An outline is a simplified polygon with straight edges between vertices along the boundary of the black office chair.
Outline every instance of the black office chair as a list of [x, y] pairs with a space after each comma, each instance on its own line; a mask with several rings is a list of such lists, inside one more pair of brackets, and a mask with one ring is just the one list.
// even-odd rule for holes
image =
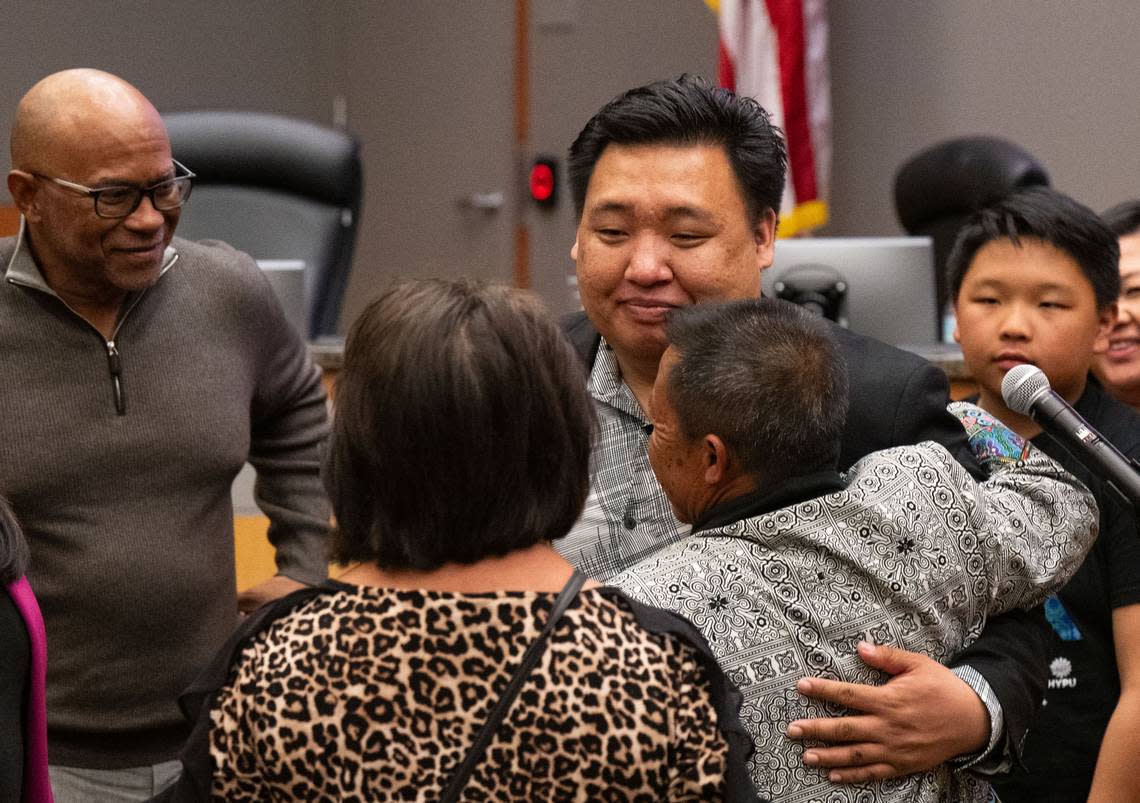
[[959, 230], [971, 213], [1018, 189], [1051, 183], [1044, 166], [1033, 156], [1017, 145], [999, 138], [977, 136], [951, 139], [926, 148], [904, 163], [896, 173], [894, 194], [896, 211], [901, 224], [909, 234], [930, 236], [933, 240], [936, 298], [940, 314], [946, 307], [948, 296], [945, 274], [945, 263]]
[[177, 234], [190, 239], [220, 239], [259, 259], [303, 260], [305, 264], [305, 288], [309, 303], [307, 336], [314, 339], [335, 333], [355, 245], [362, 193], [362, 170], [358, 142], [344, 132], [297, 119], [261, 113], [225, 111], [172, 112], [164, 116], [175, 158], [197, 173], [193, 198], [184, 210]]

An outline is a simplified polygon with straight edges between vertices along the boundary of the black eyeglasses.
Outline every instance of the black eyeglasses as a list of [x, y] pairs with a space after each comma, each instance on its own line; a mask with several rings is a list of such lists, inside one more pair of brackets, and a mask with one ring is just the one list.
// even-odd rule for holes
[[138, 208], [144, 196], [148, 197], [156, 210], [165, 211], [180, 207], [189, 199], [195, 174], [176, 160], [172, 160], [176, 170], [181, 170], [183, 174], [157, 183], [149, 187], [119, 186], [104, 187], [95, 189], [62, 179], [34, 173], [38, 177], [92, 198], [97, 216], [111, 219], [128, 217]]

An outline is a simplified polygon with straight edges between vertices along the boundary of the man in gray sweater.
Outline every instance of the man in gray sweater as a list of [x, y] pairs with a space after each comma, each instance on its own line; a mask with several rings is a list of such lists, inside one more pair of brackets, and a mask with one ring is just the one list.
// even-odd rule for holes
[[247, 459], [258, 470], [257, 501], [270, 518], [279, 574], [241, 597], [242, 610], [324, 578], [328, 508], [318, 480], [318, 447], [327, 432], [326, 401], [317, 372], [252, 259], [220, 243], [196, 244], [172, 238], [182, 206], [189, 194], [192, 174], [173, 159], [161, 117], [140, 92], [114, 76], [92, 70], [71, 70], [42, 79], [20, 102], [13, 129], [8, 187], [24, 219], [19, 237], [0, 240], [0, 377], [1, 494], [9, 498], [27, 533], [33, 557], [29, 577], [43, 608], [50, 650], [47, 694], [50, 752], [56, 800], [136, 800], [157, 792], [179, 771], [174, 757], [186, 732], [175, 700], [237, 623], [230, 485]]

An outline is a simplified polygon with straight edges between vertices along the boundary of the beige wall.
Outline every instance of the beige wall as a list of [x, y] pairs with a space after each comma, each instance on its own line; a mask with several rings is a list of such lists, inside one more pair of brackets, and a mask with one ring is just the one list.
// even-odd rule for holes
[[[916, 2], [909, 0], [832, 0], [830, 8], [834, 115], [833, 220], [829, 234], [888, 234], [898, 232], [890, 196], [894, 169], [914, 151], [946, 136], [979, 133], [1007, 136], [1035, 152], [1052, 172], [1055, 185], [1098, 209], [1140, 192], [1140, 109], [1134, 88], [1140, 69], [1140, 50], [1132, 41], [1140, 27], [1140, 3], [1043, 0]], [[370, 205], [366, 206], [360, 253], [370, 260], [353, 282], [354, 300], [383, 280], [384, 265], [399, 258], [386, 226], [401, 219], [390, 202], [420, 176], [411, 160], [423, 161], [423, 153], [384, 144], [387, 131], [405, 130], [406, 120], [383, 118], [390, 99], [411, 81], [423, 98], [459, 99], [483, 89], [465, 84], [462, 62], [450, 69], [449, 60], [512, 45], [511, 31], [473, 30], [464, 53], [434, 46], [430, 30], [448, 21], [452, 0], [150, 0], [8, 0], [0, 32], [0, 152], [6, 152], [10, 115], [19, 97], [37, 77], [66, 66], [101, 66], [134, 81], [164, 110], [212, 107], [257, 109], [331, 122], [334, 95], [349, 97], [349, 127], [364, 140]], [[687, 70], [709, 74], [715, 69], [715, 21], [700, 0], [532, 0], [531, 153], [563, 154], [575, 132], [595, 107], [625, 86]], [[573, 220], [567, 196], [561, 207], [548, 215], [524, 204], [513, 209], [531, 228], [532, 277], [556, 308], [564, 308]], [[510, 26], [511, 1], [485, 3], [490, 27]], [[426, 56], [439, 63], [432, 73], [415, 80], [409, 60]], [[498, 113], [506, 108], [499, 86], [487, 88], [485, 107]], [[560, 6], [568, 24], [539, 26], [544, 14]], [[495, 52], [486, 56], [507, 65], [510, 56]], [[463, 125], [474, 131], [480, 120], [472, 115]], [[431, 218], [418, 221], [430, 235]]]
[[894, 170], [913, 152], [942, 138], [973, 133], [1007, 137], [1033, 152], [1049, 169], [1056, 187], [1101, 211], [1117, 201], [1140, 195], [1140, 104], [1137, 99], [1140, 52], [1135, 39], [1140, 28], [1140, 5], [1126, 0], [1063, 2], [1056, 0], [959, 0], [936, 2], [838, 0], [830, 5], [835, 148], [832, 232], [837, 234], [890, 233], [899, 231], [891, 200]]
[[[580, 2], [575, 26], [542, 26], [539, 13], [532, 18], [531, 37], [532, 96], [530, 105], [532, 153], [565, 157], [567, 149], [581, 128], [600, 106], [627, 88], [688, 72], [715, 78], [717, 37], [714, 16], [701, 1], [628, 0], [617, 3], [600, 0]], [[565, 279], [575, 270], [569, 253], [577, 226], [564, 169], [560, 205], [551, 212], [528, 205], [525, 219], [531, 232], [531, 258], [533, 285], [557, 311], [569, 311], [577, 300]]]
[[[16, 102], [34, 82], [50, 72], [70, 67], [97, 67], [120, 75], [138, 86], [163, 111], [202, 108], [243, 108], [287, 114], [326, 123], [331, 121], [329, 17], [322, 3], [309, 0], [192, 0], [6, 0], [0, 7], [0, 163], [7, 167], [8, 137]], [[8, 199], [5, 186], [0, 199]]]

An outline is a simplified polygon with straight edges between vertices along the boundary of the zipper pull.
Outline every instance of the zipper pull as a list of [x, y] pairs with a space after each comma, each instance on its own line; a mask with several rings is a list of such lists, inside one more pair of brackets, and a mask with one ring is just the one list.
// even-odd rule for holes
[[126, 405], [122, 381], [122, 371], [120, 354], [113, 340], [107, 340], [106, 345], [114, 399], [117, 414], [121, 416], [126, 414]]

